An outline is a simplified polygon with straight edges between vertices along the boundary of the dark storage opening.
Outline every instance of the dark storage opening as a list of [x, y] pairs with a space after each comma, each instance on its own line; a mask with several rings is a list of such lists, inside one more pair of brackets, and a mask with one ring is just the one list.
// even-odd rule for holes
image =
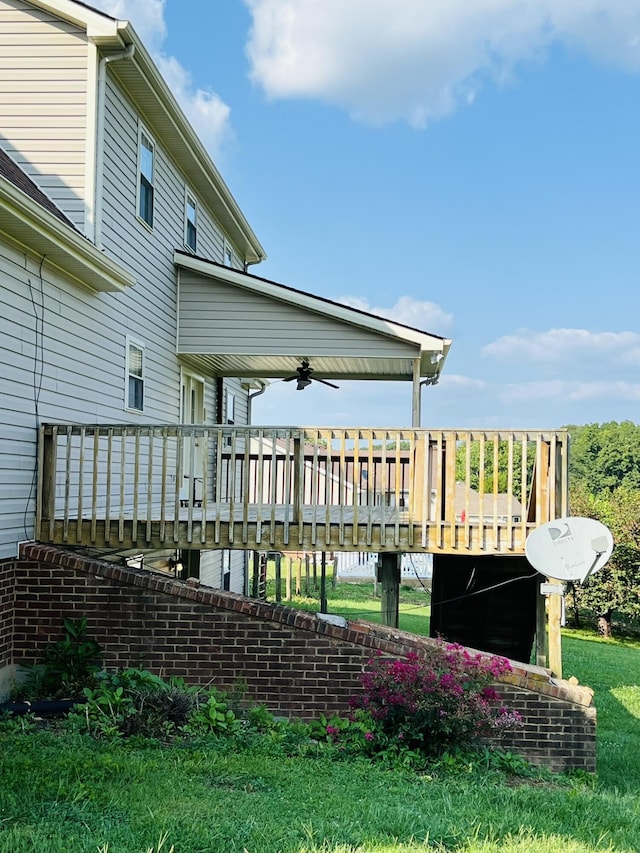
[[530, 662], [535, 633], [536, 615], [536, 597], [541, 578], [524, 557], [434, 555], [430, 631], [432, 637], [438, 637], [483, 651], [494, 653], [523, 662]]

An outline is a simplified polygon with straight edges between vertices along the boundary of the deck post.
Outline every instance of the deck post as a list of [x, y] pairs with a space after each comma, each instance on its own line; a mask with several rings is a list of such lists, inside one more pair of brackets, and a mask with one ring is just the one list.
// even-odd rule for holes
[[42, 535], [42, 520], [48, 521], [52, 533], [55, 516], [56, 472], [56, 441], [54, 435], [45, 431], [45, 427], [41, 425], [39, 436], [39, 491], [39, 498], [36, 516], [36, 526], [34, 532], [34, 539], [40, 539]]
[[259, 580], [260, 558], [260, 553], [254, 549], [253, 553], [252, 570], [252, 598], [259, 598]]
[[[549, 596], [546, 604], [548, 656], [548, 667], [556, 677], [562, 678], [562, 653], [561, 630], [562, 596], [554, 593]], [[537, 486], [536, 502], [539, 514], [538, 519], [541, 524], [550, 520], [550, 496], [557, 484], [550, 484], [551, 460], [551, 444], [547, 441], [540, 441], [536, 466], [539, 470], [539, 478]], [[560, 581], [548, 576], [546, 581], [555, 586], [560, 585]], [[537, 640], [536, 648], [538, 654], [540, 650], [541, 640]]]
[[322, 550], [321, 557], [321, 565], [320, 588], [320, 613], [326, 614], [328, 611], [327, 592], [326, 583], [326, 552]]
[[378, 577], [381, 583], [381, 620], [383, 625], [399, 628], [399, 591], [401, 575], [401, 553], [383, 553], [379, 554]]
[[536, 597], [536, 631], [535, 635], [536, 657], [536, 665], [545, 668], [547, 663], [546, 644], [546, 597], [541, 593], [538, 585]]
[[275, 598], [276, 602], [280, 602], [282, 599], [282, 595], [281, 584], [282, 580], [281, 567], [281, 555], [279, 552], [275, 554]]

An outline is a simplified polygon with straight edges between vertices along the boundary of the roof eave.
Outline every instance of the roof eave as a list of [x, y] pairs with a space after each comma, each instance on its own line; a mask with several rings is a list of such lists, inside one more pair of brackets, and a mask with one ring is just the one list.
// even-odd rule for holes
[[[174, 263], [179, 266], [259, 293], [333, 318], [370, 331], [416, 345], [418, 350], [415, 356], [420, 358], [424, 376], [431, 376], [439, 372], [437, 368], [441, 369], [452, 342], [449, 339], [423, 332], [347, 306], [255, 276], [216, 264], [204, 259], [177, 250], [174, 254]], [[431, 356], [439, 356], [432, 364]]]
[[4, 178], [0, 177], [0, 231], [12, 241], [19, 244], [29, 251], [45, 258], [46, 262], [79, 284], [99, 292], [118, 292], [134, 284], [136, 279], [129, 271], [112, 261], [81, 234], [44, 208]]

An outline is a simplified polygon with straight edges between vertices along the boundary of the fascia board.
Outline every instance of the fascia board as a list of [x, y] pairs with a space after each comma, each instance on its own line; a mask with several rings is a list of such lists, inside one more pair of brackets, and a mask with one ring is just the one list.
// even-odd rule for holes
[[49, 258], [53, 265], [83, 285], [97, 291], [120, 291], [135, 284], [135, 276], [110, 259], [83, 236], [32, 200], [4, 178], [0, 178], [0, 207], [9, 221], [16, 228], [5, 232], [9, 238], [22, 242], [16, 234], [18, 230], [29, 235], [28, 249], [48, 256], [52, 249], [57, 250], [55, 259]]
[[321, 299], [301, 291], [291, 291], [286, 287], [273, 282], [228, 268], [214, 266], [209, 262], [199, 258], [176, 252], [174, 256], [174, 264], [255, 292], [285, 302], [375, 333], [417, 345], [420, 351], [444, 353], [452, 341], [425, 333], [364, 312], [360, 312], [335, 302]]
[[85, 29], [89, 38], [117, 38], [119, 30], [123, 28], [123, 22], [89, 7], [71, 0], [28, 0], [29, 4], [33, 6], [49, 12], [56, 16], [65, 20], [72, 24]]

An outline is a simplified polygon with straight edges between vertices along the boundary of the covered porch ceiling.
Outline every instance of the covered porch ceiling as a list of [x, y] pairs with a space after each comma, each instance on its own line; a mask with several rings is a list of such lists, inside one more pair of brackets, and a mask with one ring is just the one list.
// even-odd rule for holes
[[450, 339], [435, 335], [299, 290], [176, 250], [174, 258], [178, 280], [178, 353], [207, 372], [221, 376], [259, 379], [284, 378], [293, 375], [304, 359], [308, 361], [315, 375], [324, 379], [428, 382], [435, 385], [444, 365], [451, 343]]

